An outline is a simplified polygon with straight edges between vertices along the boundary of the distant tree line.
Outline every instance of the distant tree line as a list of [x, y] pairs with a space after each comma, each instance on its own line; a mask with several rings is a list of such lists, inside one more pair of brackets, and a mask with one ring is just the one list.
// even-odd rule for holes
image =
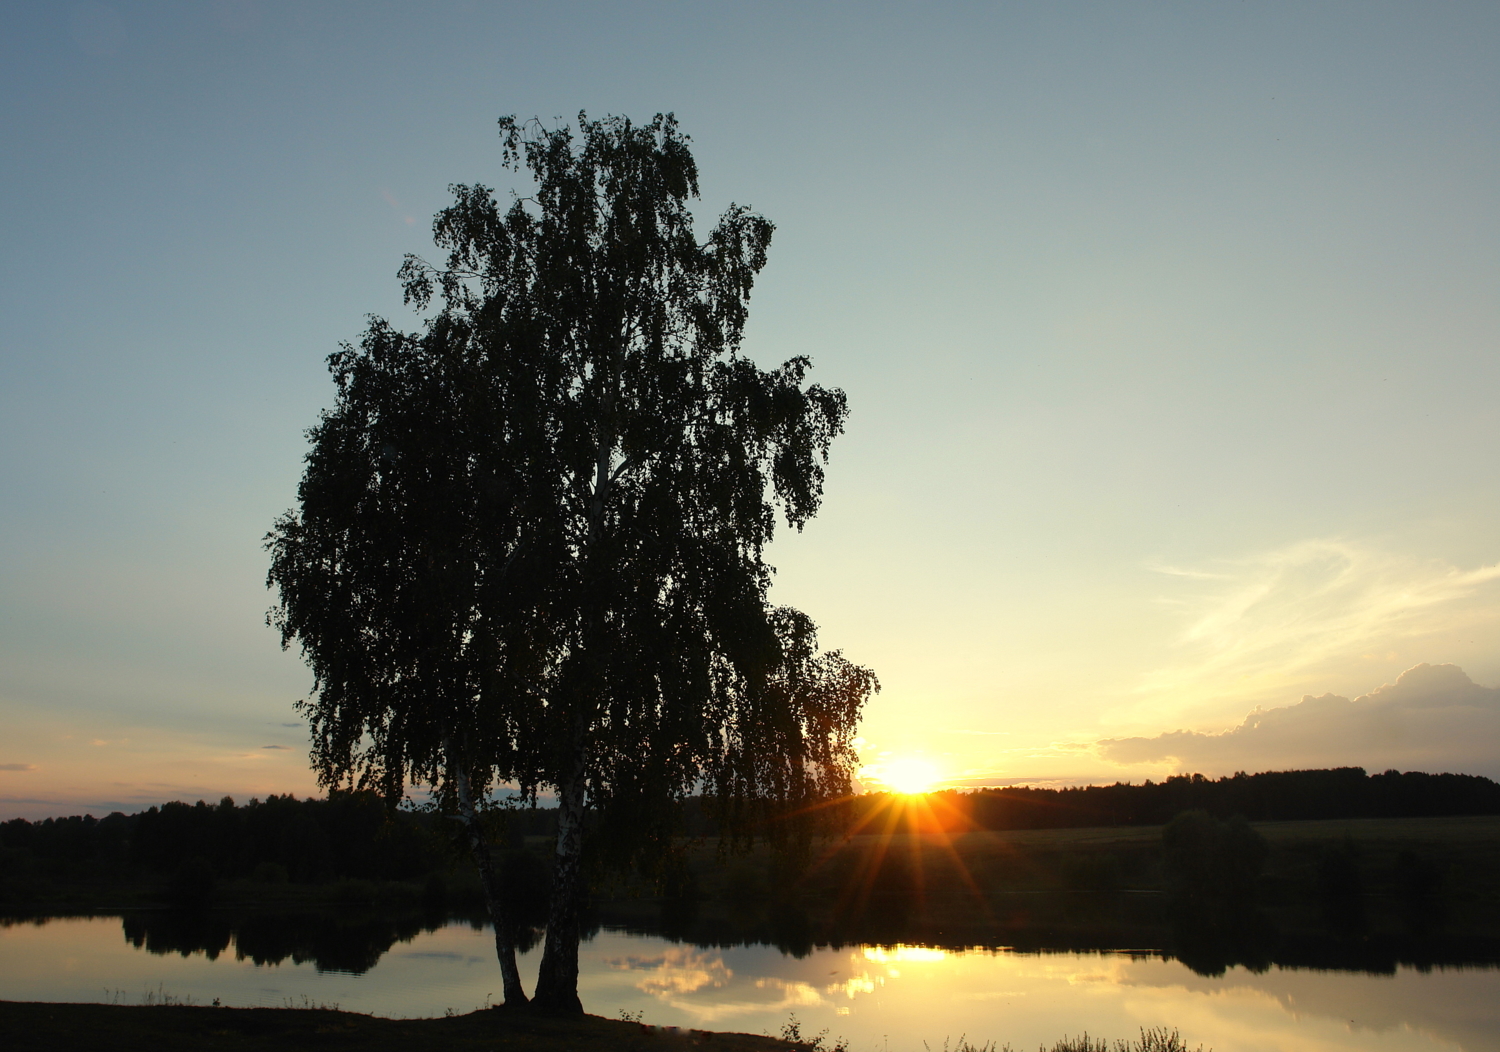
[[1388, 771], [1370, 776], [1360, 767], [1244, 774], [1211, 779], [1199, 774], [1171, 777], [1161, 782], [1082, 786], [1057, 789], [1025, 786], [930, 793], [923, 806], [892, 807], [893, 799], [886, 794], [870, 794], [853, 800], [855, 825], [873, 830], [893, 825], [904, 828], [940, 827], [1015, 830], [1166, 824], [1182, 812], [1201, 811], [1220, 819], [1238, 815], [1250, 821], [1421, 817], [1500, 814], [1500, 783], [1475, 775]]
[[[409, 880], [448, 870], [464, 848], [454, 819], [421, 811], [391, 810], [372, 793], [335, 792], [325, 799], [274, 796], [240, 805], [228, 797], [216, 804], [171, 802], [133, 815], [83, 816], [0, 822], [0, 898], [15, 899], [18, 886], [57, 881], [91, 880], [108, 883], [178, 874], [193, 868], [203, 879], [314, 883], [338, 880]], [[1213, 780], [1196, 773], [1155, 782], [1061, 788], [1020, 787], [938, 792], [914, 801], [879, 793], [856, 796], [846, 803], [847, 829], [853, 832], [920, 831], [934, 828], [1016, 830], [1165, 824], [1185, 812], [1201, 812], [1220, 820], [1239, 815], [1249, 821], [1419, 817], [1500, 814], [1500, 784], [1482, 776], [1389, 771], [1371, 776], [1359, 768], [1239, 774]], [[525, 837], [555, 835], [556, 809], [526, 808], [490, 812], [489, 841], [499, 846], [520, 847]], [[719, 834], [713, 810], [699, 797], [681, 803], [676, 828], [691, 836], [711, 837]]]
[[[419, 811], [391, 810], [373, 793], [335, 792], [325, 799], [274, 796], [240, 805], [227, 796], [217, 804], [172, 802], [130, 815], [117, 812], [97, 819], [90, 815], [29, 821], [19, 818], [0, 824], [0, 890], [9, 889], [13, 898], [18, 886], [61, 881], [123, 882], [195, 872], [200, 879], [316, 883], [338, 880], [409, 880], [449, 868], [457, 855], [456, 832], [451, 819]], [[495, 813], [492, 838], [502, 842], [551, 831], [553, 819], [549, 812], [527, 809]]]

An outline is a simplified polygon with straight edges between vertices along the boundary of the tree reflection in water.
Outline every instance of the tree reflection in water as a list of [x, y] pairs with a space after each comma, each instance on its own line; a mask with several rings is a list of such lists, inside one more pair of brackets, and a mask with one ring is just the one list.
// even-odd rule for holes
[[[481, 914], [454, 916], [446, 912], [401, 913], [323, 910], [289, 913], [165, 910], [124, 914], [122, 919], [125, 937], [131, 945], [158, 955], [203, 953], [212, 961], [233, 948], [235, 957], [259, 965], [276, 965], [288, 961], [297, 964], [311, 964], [320, 972], [362, 974], [372, 969], [393, 946], [460, 920], [479, 931], [489, 923]], [[523, 929], [518, 947], [523, 953], [536, 945], [541, 929]]]
[[[587, 940], [605, 928], [705, 948], [768, 946], [793, 959], [804, 959], [816, 950], [882, 946], [927, 946], [948, 951], [1007, 950], [1023, 953], [1113, 952], [1182, 963], [1198, 975], [1214, 978], [1237, 966], [1256, 973], [1280, 966], [1391, 976], [1402, 966], [1420, 969], [1500, 966], [1500, 938], [1491, 935], [1438, 930], [1418, 923], [1401, 932], [1360, 930], [1352, 934], [1329, 926], [1279, 927], [1258, 909], [1202, 911], [1169, 896], [1122, 893], [1075, 893], [1050, 895], [1019, 895], [997, 900], [994, 918], [977, 918], [974, 925], [931, 929], [900, 916], [859, 915], [816, 920], [793, 904], [781, 905], [762, 922], [751, 926], [724, 924], [722, 918], [695, 919], [680, 910], [667, 910], [662, 920], [645, 923], [594, 910], [583, 933]], [[320, 972], [366, 973], [395, 945], [459, 922], [481, 931], [489, 921], [482, 915], [430, 910], [406, 913], [348, 909], [289, 912], [209, 910], [160, 910], [123, 913], [121, 919], [126, 943], [155, 955], [204, 955], [212, 961], [227, 953], [258, 965], [311, 964]], [[518, 948], [523, 954], [537, 945], [543, 929], [528, 926], [519, 932]]]
[[[1256, 919], [1196, 927], [1162, 895], [1091, 893], [995, 897], [994, 919], [939, 930], [879, 919], [873, 929], [786, 909], [757, 929], [731, 929], [710, 917], [665, 933], [637, 923], [630, 934], [602, 927], [616, 918], [601, 910], [584, 956], [589, 1008], [605, 1016], [645, 1010], [653, 1023], [774, 1033], [792, 1010], [810, 1026], [877, 1048], [889, 1033], [892, 1048], [940, 1045], [948, 1027], [1026, 1047], [1080, 1027], [1122, 1036], [1138, 1023], [1179, 1025], [1195, 1042], [1233, 1052], [1281, 1046], [1354, 1050], [1374, 1032], [1391, 1052], [1455, 1046], [1471, 1052], [1496, 1052], [1497, 940], [1472, 935], [1424, 936], [1381, 922], [1347, 943], [1335, 937], [1312, 908], [1300, 928], [1271, 909], [1281, 927], [1255, 928]], [[286, 913], [220, 910], [0, 921], [4, 986], [18, 1000], [80, 1001], [164, 988], [180, 1000], [276, 1006], [303, 997], [396, 1017], [427, 1016], [486, 1004], [499, 985], [483, 922], [439, 911], [392, 914], [348, 908]]]

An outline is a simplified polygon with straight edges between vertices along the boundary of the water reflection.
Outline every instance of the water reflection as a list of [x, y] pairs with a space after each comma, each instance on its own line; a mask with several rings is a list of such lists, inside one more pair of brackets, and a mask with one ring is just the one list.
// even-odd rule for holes
[[312, 963], [319, 972], [332, 971], [360, 974], [373, 969], [394, 944], [408, 942], [423, 932], [433, 932], [451, 921], [444, 913], [401, 915], [320, 911], [290, 914], [234, 913], [227, 911], [156, 911], [127, 914], [122, 919], [125, 938], [130, 944], [154, 954], [204, 955], [211, 961], [233, 948], [236, 957], [260, 965], [277, 965], [287, 961], [297, 964]]
[[[1179, 962], [1200, 976], [1218, 977], [1237, 967], [1256, 974], [1274, 967], [1322, 969], [1390, 976], [1403, 966], [1419, 969], [1500, 965], [1500, 937], [1417, 926], [1402, 931], [1278, 926], [1257, 909], [1205, 917], [1158, 895], [1093, 895], [1089, 896], [1032, 896], [981, 926], [938, 929], [912, 925], [818, 925], [794, 907], [781, 910], [764, 925], [731, 928], [712, 921], [664, 924], [594, 912], [583, 927], [586, 940], [607, 929], [705, 948], [760, 945], [796, 959], [821, 951], [863, 947], [868, 960], [890, 965], [906, 961], [939, 961], [955, 951], [1002, 950], [1023, 953], [1121, 953]], [[127, 944], [152, 954], [202, 955], [212, 962], [227, 953], [257, 965], [310, 964], [317, 970], [361, 974], [375, 967], [392, 947], [458, 923], [482, 931], [489, 922], [482, 912], [307, 909], [300, 912], [213, 910], [149, 910], [117, 914]], [[542, 928], [518, 931], [518, 947], [524, 954], [539, 942]], [[0, 918], [0, 927], [46, 923], [54, 918]], [[609, 966], [632, 969], [645, 965], [624, 959]], [[1079, 917], [1101, 922], [1096, 928], [1079, 924]]]
[[949, 919], [940, 926], [898, 917], [813, 918], [793, 905], [782, 905], [761, 924], [734, 923], [722, 916], [684, 921], [666, 911], [650, 920], [605, 912], [595, 918], [609, 927], [706, 946], [766, 945], [797, 958], [823, 948], [869, 945], [931, 947], [949, 951], [1000, 949], [1030, 953], [1123, 951], [1179, 962], [1201, 976], [1219, 976], [1236, 967], [1259, 973], [1273, 967], [1318, 968], [1391, 976], [1397, 969], [1500, 964], [1500, 937], [1442, 925], [1431, 910], [1401, 926], [1348, 926], [1343, 918], [1313, 917], [1307, 924], [1279, 924], [1258, 907], [1218, 904], [1207, 910], [1165, 895], [1134, 893], [1019, 894], [993, 896], [987, 912]]
[[[1327, 946], [1312, 937], [1274, 933], [1268, 952], [1249, 967], [1216, 950], [1207, 960], [1183, 955], [1170, 922], [1156, 929], [1159, 945], [1136, 944], [1128, 950], [1080, 946], [1081, 932], [1033, 926], [1008, 930], [1029, 937], [1030, 952], [942, 937], [919, 943], [822, 943], [788, 955], [770, 941], [677, 941], [658, 935], [597, 928], [581, 953], [581, 994], [590, 1011], [603, 1015], [638, 1011], [653, 1023], [775, 1033], [794, 1012], [808, 1035], [826, 1029], [858, 1050], [939, 1048], [944, 1039], [997, 1040], [1025, 1049], [1081, 1030], [1124, 1037], [1142, 1026], [1178, 1026], [1188, 1040], [1226, 1052], [1255, 1049], [1404, 1050], [1447, 1048], [1500, 1052], [1500, 954], [1485, 940], [1434, 942], [1390, 935], [1382, 946]], [[490, 936], [478, 919], [425, 914], [396, 917], [354, 911], [280, 915], [210, 911], [185, 915], [162, 912], [13, 923], [0, 930], [0, 986], [10, 998], [40, 1000], [135, 1000], [148, 988], [205, 1004], [216, 998], [235, 1005], [319, 1002], [391, 1016], [428, 1016], [474, 1009], [492, 999], [499, 985]], [[520, 956], [524, 978], [533, 982], [540, 952], [533, 948]]]
[[1500, 973], [1492, 969], [1397, 970], [1385, 976], [1272, 967], [1260, 974], [1235, 966], [1218, 978], [1195, 975], [1177, 962], [1147, 955], [1064, 953], [1033, 954], [980, 950], [953, 952], [927, 947], [866, 947], [819, 951], [799, 959], [768, 953], [765, 947], [740, 946], [715, 950], [677, 947], [655, 955], [614, 955], [606, 959], [634, 989], [617, 984], [606, 999], [679, 1024], [726, 1029], [771, 1030], [792, 1011], [804, 1021], [804, 1033], [826, 1029], [862, 1048], [938, 1047], [944, 1037], [1010, 1041], [1019, 1049], [1053, 1041], [1064, 1033], [1131, 1034], [1140, 1026], [1175, 1025], [1191, 1040], [1222, 1051], [1274, 1049], [1430, 1049], [1455, 1046], [1476, 1052], [1500, 1048]]

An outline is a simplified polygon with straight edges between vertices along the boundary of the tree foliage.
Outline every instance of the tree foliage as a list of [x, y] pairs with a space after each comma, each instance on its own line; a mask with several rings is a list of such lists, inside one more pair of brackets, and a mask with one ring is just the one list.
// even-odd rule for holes
[[827, 452], [848, 414], [844, 393], [806, 382], [807, 358], [764, 370], [740, 351], [752, 282], [765, 263], [773, 224], [732, 204], [705, 241], [696, 240], [690, 206], [699, 182], [687, 140], [669, 114], [645, 124], [580, 116], [577, 129], [500, 120], [505, 165], [535, 184], [503, 209], [487, 186], [453, 186], [454, 201], [433, 222], [443, 266], [408, 257], [400, 272], [409, 304], [437, 311], [413, 334], [375, 318], [361, 340], [330, 357], [338, 401], [313, 429], [299, 503], [267, 536], [280, 602], [271, 615], [287, 646], [298, 642], [316, 677], [306, 704], [322, 782], [376, 787], [393, 799], [412, 781], [435, 786], [441, 799], [471, 808], [500, 779], [559, 797], [559, 829], [554, 901], [537, 997], [558, 1010], [576, 1010], [576, 905], [584, 810], [596, 813], [622, 858], [663, 840], [670, 802], [702, 789], [739, 828], [849, 792], [856, 718], [876, 682], [871, 672], [818, 649], [811, 619], [767, 602], [771, 571], [763, 557], [780, 517], [799, 530], [819, 508]]

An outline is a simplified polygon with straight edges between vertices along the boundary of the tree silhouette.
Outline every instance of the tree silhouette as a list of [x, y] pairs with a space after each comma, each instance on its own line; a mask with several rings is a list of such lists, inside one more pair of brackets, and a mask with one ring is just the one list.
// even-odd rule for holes
[[765, 371], [739, 352], [752, 282], [765, 262], [773, 224], [743, 207], [730, 206], [705, 242], [696, 241], [688, 200], [697, 195], [697, 167], [674, 119], [580, 118], [576, 129], [500, 120], [506, 167], [532, 176], [534, 189], [502, 211], [488, 187], [460, 185], [433, 225], [445, 266], [409, 257], [400, 271], [409, 304], [441, 306], [416, 335], [373, 319], [361, 342], [330, 357], [339, 400], [314, 428], [297, 510], [282, 516], [266, 539], [281, 603], [270, 614], [286, 645], [298, 641], [315, 675], [314, 695], [302, 705], [313, 726], [315, 765], [324, 784], [368, 784], [397, 799], [407, 783], [424, 782], [464, 815], [490, 895], [507, 1004], [523, 1000], [499, 882], [492, 877], [477, 812], [498, 780], [556, 794], [559, 805], [553, 896], [535, 1002], [548, 1011], [577, 1012], [578, 909], [584, 824], [623, 863], [665, 843], [676, 801], [701, 790], [714, 797], [727, 829], [742, 829], [849, 792], [856, 718], [876, 683], [871, 672], [818, 649], [813, 622], [798, 611], [769, 606], [765, 552], [779, 513], [799, 530], [818, 509], [828, 448], [848, 412], [843, 392], [805, 384], [805, 357]]

